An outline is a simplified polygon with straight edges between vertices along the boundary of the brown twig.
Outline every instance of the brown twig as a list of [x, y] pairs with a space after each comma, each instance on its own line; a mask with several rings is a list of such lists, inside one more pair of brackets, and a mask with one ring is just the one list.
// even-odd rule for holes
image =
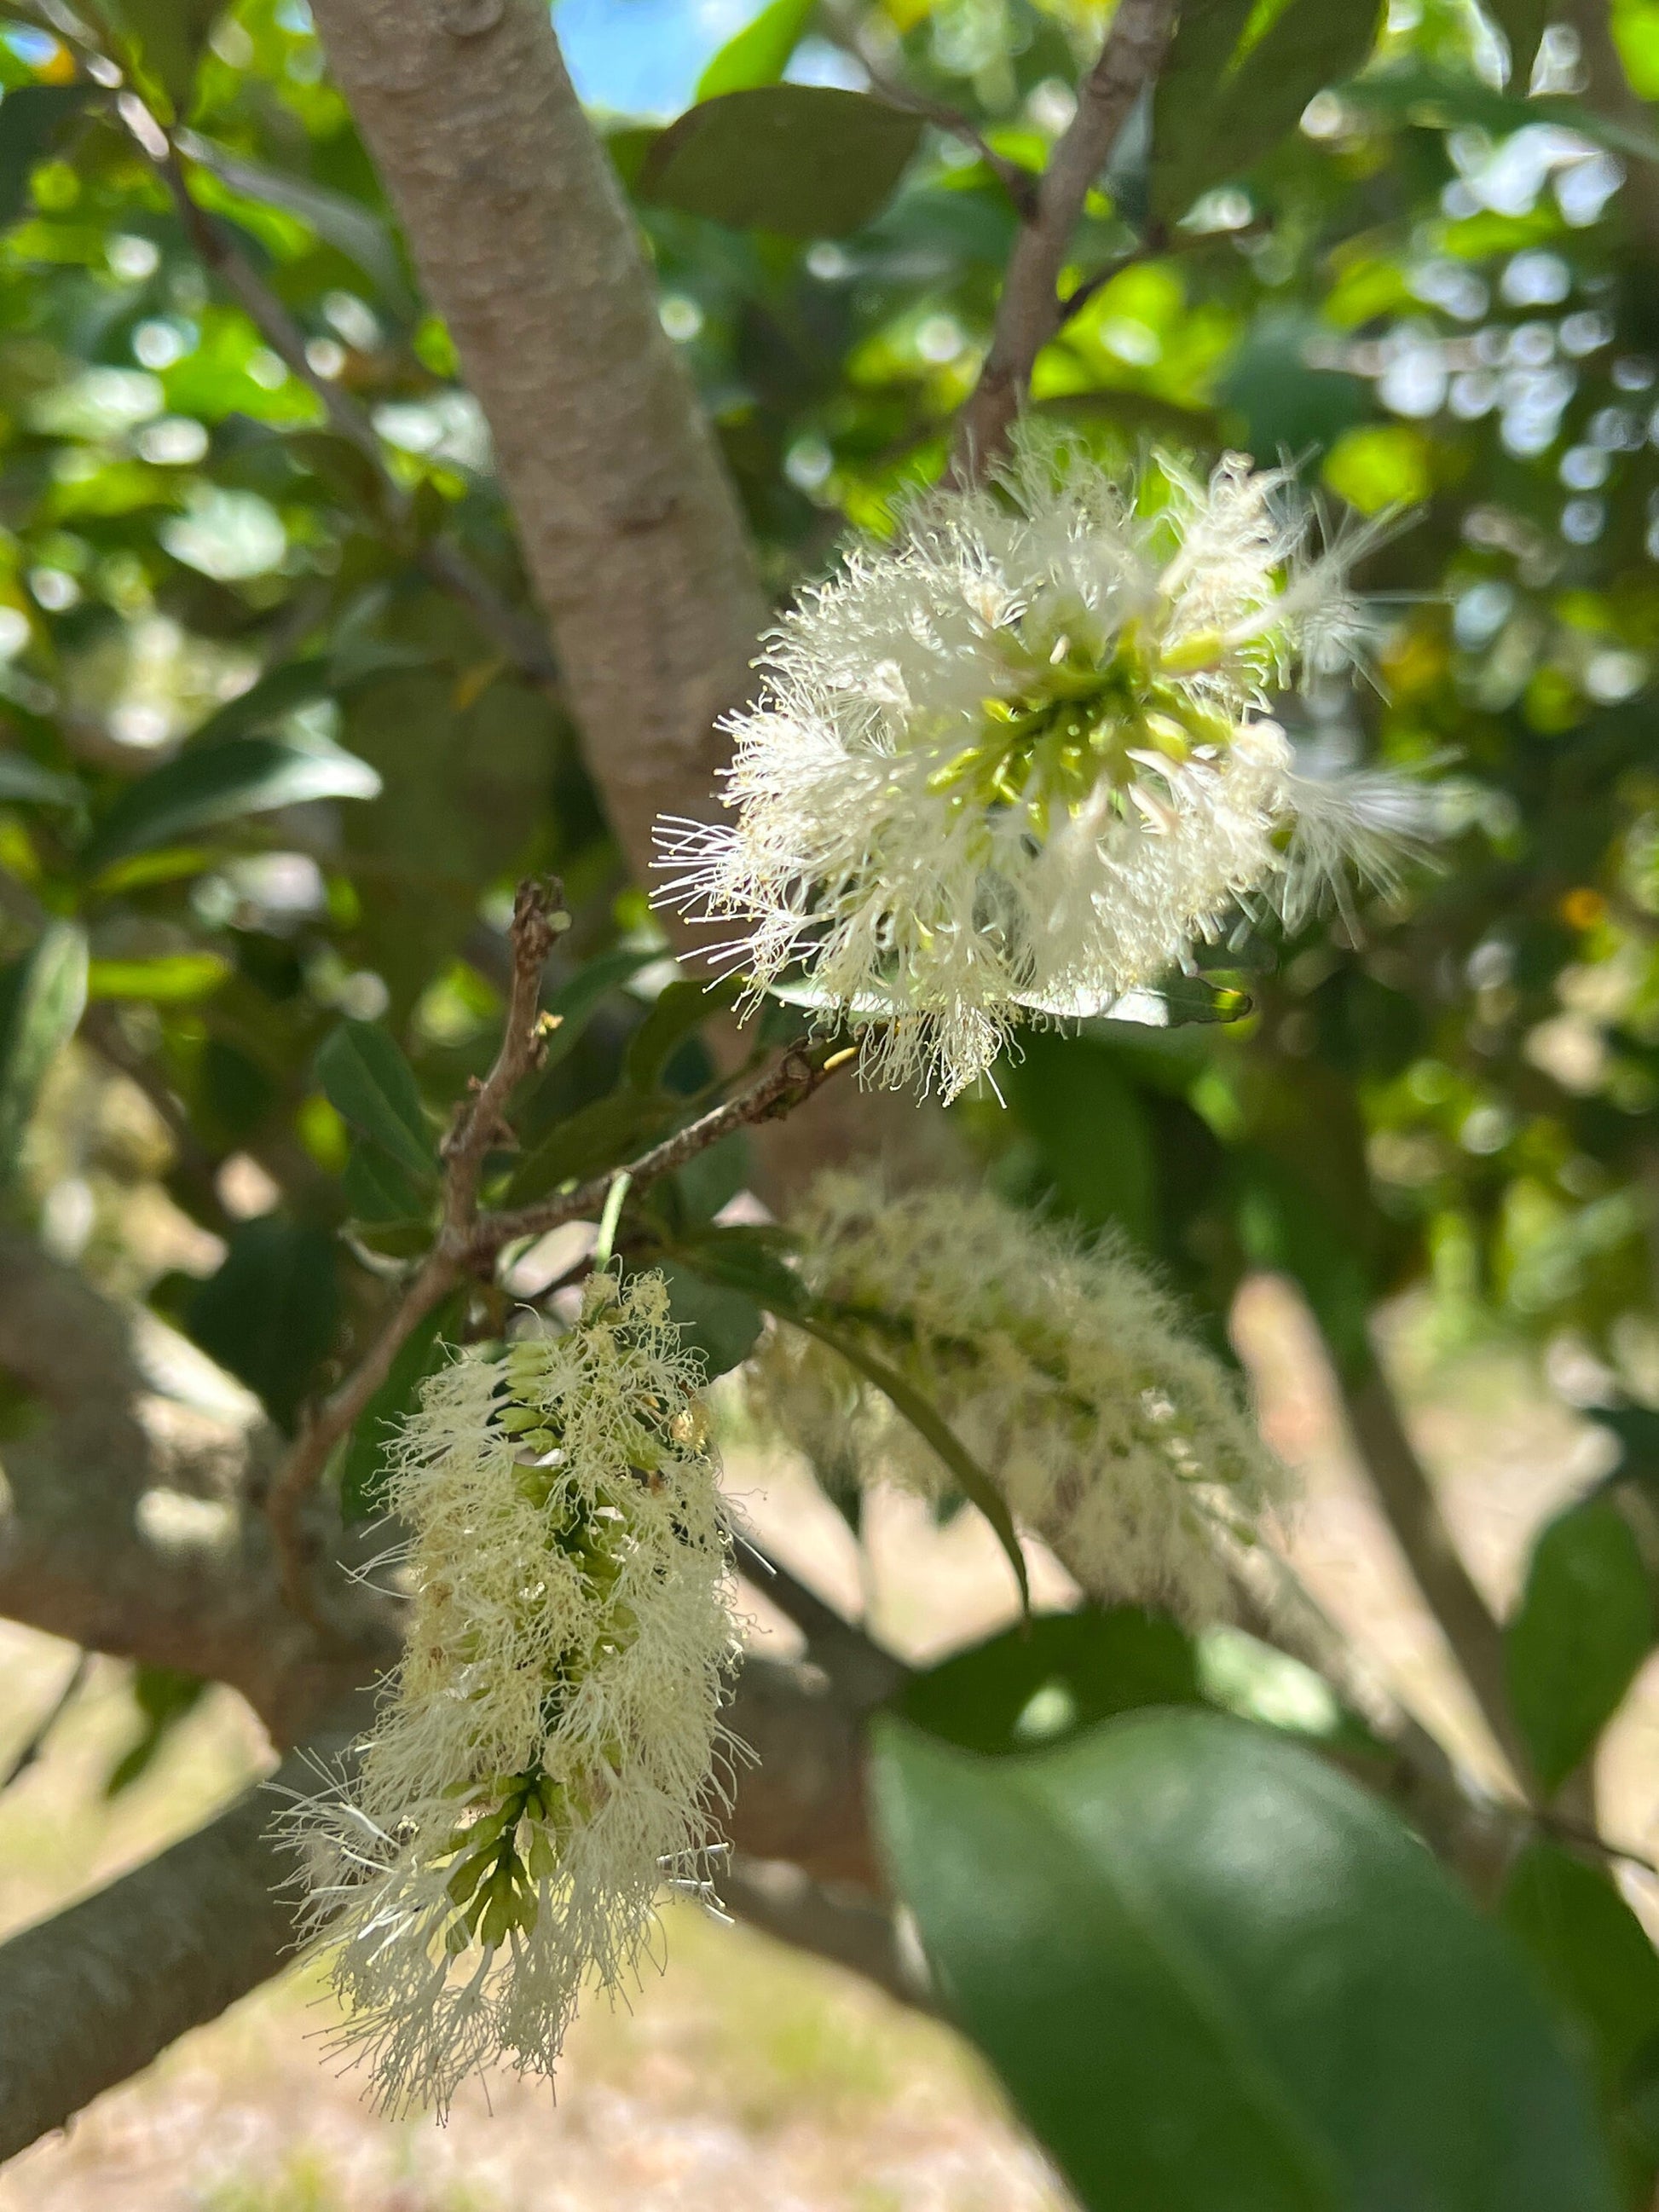
[[[312, 367], [304, 331], [224, 228], [195, 199], [179, 145], [135, 92], [125, 90], [116, 105], [130, 132], [152, 162], [172, 198], [190, 242], [204, 265], [239, 301], [271, 349], [320, 402], [332, 430], [368, 461], [377, 478], [380, 496], [394, 526], [406, 532], [412, 526], [414, 507], [387, 466], [380, 440], [367, 413], [349, 394]], [[444, 538], [422, 538], [412, 550], [415, 562], [441, 590], [464, 604], [515, 668], [539, 688], [557, 694], [557, 668], [537, 624], [506, 603], [463, 551]]]
[[1000, 451], [1025, 399], [1036, 357], [1054, 335], [1065, 316], [1057, 286], [1067, 247], [1085, 200], [1137, 99], [1161, 67], [1173, 27], [1176, 0], [1121, 0], [1098, 60], [1081, 86], [1075, 115], [1056, 145], [1037, 187], [1035, 210], [1023, 223], [1006, 270], [991, 345], [977, 385], [959, 414], [952, 466], [957, 481], [972, 481]]
[[625, 1165], [531, 1206], [479, 1212], [478, 1196], [486, 1159], [512, 1139], [505, 1113], [516, 1086], [538, 1063], [544, 1043], [539, 996], [542, 973], [562, 919], [551, 890], [529, 881], [519, 886], [509, 936], [514, 969], [502, 1039], [494, 1066], [462, 1105], [442, 1148], [445, 1172], [441, 1224], [436, 1241], [368, 1349], [339, 1387], [311, 1413], [270, 1485], [265, 1501], [284, 1596], [303, 1616], [325, 1631], [312, 1595], [312, 1550], [304, 1525], [307, 1504], [329, 1460], [383, 1385], [403, 1345], [453, 1288], [471, 1275], [489, 1269], [505, 1245], [600, 1213], [619, 1174], [636, 1190], [659, 1180], [737, 1129], [787, 1112], [805, 1102], [850, 1054], [803, 1039], [747, 1088]]
[[539, 1236], [573, 1221], [598, 1218], [617, 1175], [626, 1172], [635, 1190], [668, 1175], [734, 1131], [794, 1111], [853, 1054], [830, 1049], [805, 1038], [786, 1050], [778, 1062], [748, 1087], [623, 1167], [592, 1178], [567, 1193], [514, 1210], [492, 1212], [481, 1218], [471, 1234], [471, 1254], [475, 1262], [492, 1256], [506, 1243], [521, 1237]]

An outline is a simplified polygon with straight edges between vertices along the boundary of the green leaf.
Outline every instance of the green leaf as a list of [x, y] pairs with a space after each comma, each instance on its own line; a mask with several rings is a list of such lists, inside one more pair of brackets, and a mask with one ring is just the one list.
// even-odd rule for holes
[[1465, 123], [1474, 124], [1500, 136], [1540, 122], [1570, 129], [1617, 152], [1647, 160], [1659, 160], [1659, 133], [1630, 118], [1599, 113], [1573, 97], [1500, 91], [1469, 72], [1411, 59], [1367, 73], [1346, 88], [1345, 95], [1363, 111], [1436, 131]]
[[1367, 1371], [1372, 1358], [1369, 1331], [1373, 1288], [1365, 1261], [1346, 1234], [1346, 1223], [1306, 1177], [1264, 1150], [1241, 1147], [1237, 1158], [1237, 1229], [1241, 1244], [1251, 1262], [1289, 1274], [1305, 1295], [1342, 1373], [1352, 1379]]
[[48, 771], [21, 752], [0, 750], [0, 799], [79, 809], [86, 804], [85, 789], [75, 777]]
[[771, 0], [753, 20], [716, 52], [696, 83], [696, 99], [702, 102], [734, 92], [775, 84], [782, 76], [791, 58], [817, 10], [817, 0]]
[[580, 1038], [592, 1014], [608, 996], [626, 983], [643, 968], [663, 957], [659, 948], [617, 947], [587, 962], [545, 1000], [545, 1012], [557, 1022], [550, 1036], [543, 1061], [549, 1068], [564, 1058]]
[[283, 663], [266, 672], [246, 690], [216, 709], [192, 733], [191, 744], [199, 745], [267, 729], [296, 709], [330, 697], [336, 686], [331, 663], [322, 657], [314, 657]]
[[48, 157], [71, 120], [82, 112], [93, 91], [89, 86], [79, 83], [70, 85], [27, 85], [7, 91], [0, 103], [0, 226], [11, 224], [25, 211], [28, 184], [33, 170]]
[[1011, 1104], [1041, 1151], [1040, 1176], [1067, 1212], [1092, 1228], [1115, 1220], [1144, 1249], [1155, 1244], [1157, 1221], [1156, 1169], [1150, 1130], [1137, 1092], [1110, 1048], [1036, 1030], [1024, 1040], [1024, 1060], [1007, 1077]]
[[727, 93], [693, 107], [662, 134], [641, 164], [637, 191], [641, 199], [733, 225], [810, 238], [832, 238], [858, 230], [878, 212], [896, 185], [921, 138], [922, 119], [864, 94], [824, 87], [782, 84]]
[[197, 1705], [208, 1686], [204, 1679], [171, 1668], [139, 1664], [132, 1670], [131, 1690], [140, 1718], [140, 1729], [135, 1740], [111, 1769], [104, 1783], [104, 1796], [110, 1800], [125, 1790], [149, 1769], [175, 1727]]
[[88, 953], [85, 935], [77, 924], [64, 921], [49, 924], [29, 953], [0, 980], [0, 1190], [15, 1182], [23, 1142], [52, 1063], [76, 1030], [87, 1000]]
[[360, 1139], [354, 1142], [341, 1176], [342, 1190], [353, 1217], [360, 1222], [379, 1224], [405, 1224], [425, 1219], [429, 1212], [430, 1177], [424, 1193], [398, 1164], [372, 1141]]
[[386, 225], [362, 203], [306, 178], [272, 169], [192, 134], [189, 143], [190, 155], [234, 192], [285, 210], [308, 224], [319, 238], [352, 262], [369, 279], [380, 300], [402, 318], [410, 317], [416, 306], [395, 241]]
[[341, 1469], [341, 1509], [348, 1527], [379, 1517], [385, 1510], [385, 1492], [389, 1473], [386, 1454], [399, 1424], [417, 1409], [421, 1383], [443, 1365], [449, 1356], [447, 1342], [459, 1324], [465, 1298], [458, 1293], [435, 1308], [404, 1340], [385, 1381], [360, 1416], [348, 1441]]
[[705, 1279], [741, 1291], [757, 1304], [779, 1316], [792, 1318], [810, 1307], [811, 1297], [799, 1275], [789, 1267], [786, 1255], [793, 1243], [787, 1232], [750, 1225], [710, 1225], [676, 1246], [676, 1254]]
[[1521, 1605], [1504, 1631], [1510, 1702], [1544, 1789], [1552, 1791], [1589, 1755], [1656, 1639], [1654, 1608], [1637, 1539], [1615, 1504], [1602, 1498], [1571, 1508], [1547, 1524], [1534, 1545]]
[[101, 13], [114, 22], [135, 47], [146, 70], [166, 92], [178, 116], [187, 114], [191, 100], [198, 66], [212, 27], [226, 4], [226, 0], [99, 0]]
[[435, 1176], [437, 1163], [416, 1078], [399, 1047], [387, 1031], [376, 1023], [346, 1019], [331, 1034], [316, 1054], [315, 1073], [325, 1096], [347, 1121], [376, 1143], [412, 1176], [429, 1185]]
[[148, 1000], [155, 1003], [179, 1004], [197, 1000], [216, 990], [233, 972], [231, 963], [216, 954], [205, 952], [177, 954], [127, 961], [93, 960], [88, 970], [88, 1000]]
[[1499, 1916], [1510, 1934], [1536, 1962], [1573, 2043], [1598, 2087], [1611, 2134], [1625, 2153], [1631, 2200], [1644, 2208], [1650, 2203], [1654, 2163], [1621, 2124], [1633, 2071], [1659, 2030], [1659, 1959], [1641, 1924], [1604, 1869], [1593, 1867], [1541, 1838], [1528, 1844], [1510, 1870], [1500, 1900]]
[[1029, 2121], [1092, 2212], [1613, 2212], [1614, 2191], [1584, 2090], [1520, 1960], [1401, 1826], [1358, 1787], [1292, 1742], [1217, 1715], [1136, 1712], [1044, 1753], [988, 1760], [887, 1717], [874, 1728], [874, 1805], [887, 1856], [951, 2009], [993, 2062]]
[[89, 873], [115, 860], [175, 841], [185, 834], [247, 816], [321, 799], [374, 799], [382, 788], [380, 775], [363, 762], [332, 745], [302, 745], [276, 737], [249, 737], [188, 747], [175, 758], [130, 786], [114, 800], [81, 857]]
[[1194, 1648], [1184, 1632], [1168, 1618], [1128, 1607], [1040, 1616], [908, 1679], [894, 1709], [913, 1725], [963, 1749], [990, 1754], [1017, 1753], [1047, 1746], [1138, 1707], [1198, 1705], [1201, 1698]]
[[732, 1009], [744, 988], [741, 979], [731, 978], [709, 984], [685, 978], [672, 982], [662, 991], [630, 1042], [626, 1061], [627, 1079], [635, 1089], [646, 1092], [656, 1087], [679, 1048], [712, 1018]]
[[1225, 179], [1243, 175], [1281, 138], [1294, 130], [1307, 103], [1320, 89], [1346, 79], [1365, 62], [1376, 33], [1377, 0], [1289, 0], [1260, 37], [1225, 69], [1217, 65], [1255, 15], [1255, 9], [1240, 9], [1234, 0], [1212, 0], [1194, 25], [1192, 59], [1182, 64], [1179, 42], [1155, 102], [1150, 188], [1154, 214], [1165, 221], [1177, 218], [1205, 190]]
[[202, 1284], [185, 1311], [185, 1328], [196, 1343], [258, 1395], [275, 1422], [291, 1433], [322, 1360], [331, 1348], [339, 1304], [334, 1238], [318, 1227], [272, 1215], [242, 1224], [234, 1232], [227, 1257], [216, 1273]]
[[660, 1262], [660, 1271], [667, 1282], [672, 1317], [679, 1328], [682, 1347], [700, 1354], [709, 1381], [738, 1365], [751, 1352], [763, 1326], [761, 1308], [741, 1291], [707, 1280], [688, 1262], [670, 1258]]
[[623, 1165], [643, 1147], [665, 1133], [684, 1111], [684, 1101], [669, 1095], [622, 1090], [592, 1103], [556, 1124], [546, 1137], [520, 1161], [509, 1186], [507, 1201], [516, 1206], [541, 1196], [564, 1182]]
[[965, 1497], [984, 1516], [1002, 1547], [1016, 1577], [1024, 1613], [1030, 1610], [1030, 1583], [1024, 1558], [1009, 1509], [1000, 1492], [933, 1404], [900, 1371], [870, 1351], [854, 1334], [827, 1320], [810, 1306], [786, 1315], [791, 1323], [829, 1346], [877, 1387], [940, 1457]]

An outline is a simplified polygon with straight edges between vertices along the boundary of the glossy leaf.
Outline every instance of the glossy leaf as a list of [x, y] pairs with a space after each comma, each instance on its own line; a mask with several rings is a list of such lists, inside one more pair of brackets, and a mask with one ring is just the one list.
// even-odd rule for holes
[[187, 748], [174, 759], [131, 785], [118, 797], [96, 828], [82, 860], [90, 872], [129, 854], [161, 846], [206, 828], [307, 801], [327, 799], [373, 799], [382, 788], [379, 774], [356, 757], [331, 745], [306, 745], [272, 737], [248, 737]]
[[1545, 1789], [1554, 1790], [1589, 1753], [1620, 1702], [1656, 1638], [1655, 1611], [1637, 1538], [1614, 1504], [1602, 1498], [1571, 1509], [1549, 1523], [1535, 1542], [1521, 1605], [1504, 1631], [1507, 1672], [1513, 1709]]
[[681, 979], [669, 984], [659, 995], [629, 1043], [626, 1063], [628, 1079], [635, 1089], [647, 1091], [659, 1085], [678, 1050], [710, 1021], [732, 1007], [743, 988], [739, 980], [727, 979], [711, 984], [691, 979]]
[[1196, 1705], [1202, 1701], [1193, 1641], [1176, 1624], [1164, 1616], [1127, 1607], [1041, 1616], [911, 1677], [896, 1702], [895, 1711], [929, 1735], [967, 1750], [998, 1755], [1024, 1752], [1069, 1738], [1120, 1714], [1142, 1707]]
[[91, 88], [86, 85], [31, 84], [7, 90], [0, 102], [0, 226], [12, 223], [24, 210], [30, 176], [34, 168], [50, 156], [58, 138], [85, 108]]
[[334, 1239], [322, 1229], [273, 1215], [244, 1224], [234, 1231], [226, 1259], [191, 1297], [184, 1316], [186, 1331], [198, 1345], [258, 1395], [275, 1422], [292, 1433], [303, 1402], [314, 1387], [319, 1364], [331, 1348], [339, 1304]]
[[921, 138], [921, 118], [864, 94], [823, 87], [781, 84], [730, 93], [693, 107], [661, 134], [641, 164], [637, 190], [641, 199], [732, 225], [811, 238], [831, 238], [856, 231], [878, 211], [896, 187]]
[[436, 1158], [414, 1073], [393, 1038], [379, 1024], [346, 1019], [330, 1035], [318, 1052], [314, 1070], [325, 1096], [347, 1121], [373, 1140], [410, 1174], [430, 1184], [436, 1173]]
[[413, 305], [398, 248], [386, 224], [363, 204], [310, 179], [280, 171], [192, 135], [190, 146], [191, 155], [234, 191], [297, 215], [325, 241], [356, 264], [373, 284], [378, 295], [400, 314], [408, 314]]
[[1616, 2198], [1587, 2094], [1519, 1958], [1393, 1817], [1345, 1778], [1292, 1743], [1217, 1715], [1166, 1711], [1131, 1714], [1046, 1753], [989, 1760], [888, 1719], [875, 1731], [874, 1801], [890, 1865], [952, 2011], [981, 2045], [1090, 2212], [1389, 2212], [1407, 2205], [1468, 2212], [1610, 2212]]
[[[1213, 67], [1214, 54], [1237, 42], [1239, 10], [1230, 0], [1204, 10], [1195, 44], [1204, 57], [1177, 74], [1156, 106], [1150, 186], [1154, 213], [1166, 220], [1176, 218], [1210, 185], [1245, 173], [1281, 138], [1295, 129], [1307, 104], [1319, 90], [1345, 80], [1364, 63], [1376, 33], [1379, 11], [1376, 0], [1291, 0], [1274, 15], [1265, 33], [1224, 69]], [[1243, 11], [1253, 27], [1255, 10]]]
[[28, 954], [0, 977], [0, 1189], [16, 1177], [22, 1144], [52, 1064], [76, 1029], [86, 1002], [88, 961], [85, 934], [76, 923], [58, 922], [48, 926]]
[[330, 662], [322, 657], [284, 662], [264, 673], [250, 686], [216, 708], [193, 733], [192, 744], [201, 745], [270, 729], [295, 710], [329, 697], [334, 684]]
[[709, 1381], [738, 1365], [752, 1352], [764, 1322], [760, 1307], [741, 1291], [709, 1281], [684, 1261], [667, 1257], [659, 1265], [668, 1285], [672, 1317], [680, 1328], [682, 1347], [699, 1354]]
[[816, 13], [819, 0], [770, 0], [757, 15], [717, 51], [697, 81], [696, 99], [702, 102], [733, 92], [775, 84], [781, 78], [792, 56]]

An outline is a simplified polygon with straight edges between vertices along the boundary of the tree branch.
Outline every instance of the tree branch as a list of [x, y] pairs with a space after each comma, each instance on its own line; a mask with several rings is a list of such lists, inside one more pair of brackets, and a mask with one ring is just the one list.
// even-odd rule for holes
[[[270, 1787], [254, 1788], [206, 1826], [84, 1900], [0, 1947], [0, 2160], [13, 2154], [282, 1968], [293, 1952], [297, 1897], [283, 1886], [294, 1868], [270, 1833], [276, 1808]], [[763, 1755], [760, 1768], [744, 1779], [729, 1826], [740, 1853], [727, 1901], [738, 1914], [919, 2002], [902, 1975], [870, 1845], [860, 1783], [860, 1724], [808, 1669], [750, 1660], [728, 1717], [734, 1730]], [[335, 1709], [310, 1747], [279, 1768], [275, 1784], [308, 1795], [368, 1720], [369, 1701], [362, 1696]], [[796, 1881], [750, 1867], [749, 1860], [790, 1860], [800, 1871]]]
[[1375, 1364], [1363, 1378], [1343, 1386], [1344, 1404], [1365, 1474], [1430, 1609], [1448, 1642], [1489, 1729], [1523, 1787], [1530, 1793], [1532, 1781], [1530, 1757], [1510, 1708], [1502, 1630], [1469, 1575], [1440, 1510], [1433, 1488], [1407, 1434], [1389, 1383]]
[[768, 611], [753, 571], [739, 510], [684, 368], [657, 319], [653, 284], [607, 156], [587, 124], [562, 63], [545, 0], [505, 0], [465, 20], [424, 0], [319, 0], [314, 12], [331, 64], [399, 215], [428, 298], [449, 327], [467, 384], [489, 421], [502, 486], [517, 517], [528, 567], [550, 620], [568, 697], [587, 741], [588, 763], [636, 877], [644, 878], [659, 813], [707, 818], [726, 745], [714, 723], [750, 690], [750, 661]]
[[991, 344], [979, 381], [958, 416], [952, 469], [958, 480], [972, 480], [1000, 453], [1027, 396], [1036, 357], [1059, 330], [1066, 311], [1057, 289], [1067, 249], [1089, 190], [1100, 173], [1136, 101], [1161, 67], [1173, 28], [1176, 0], [1120, 0], [1099, 58], [1080, 87], [1077, 111], [1055, 147], [1038, 186], [1035, 215], [1023, 224], [1007, 267]]

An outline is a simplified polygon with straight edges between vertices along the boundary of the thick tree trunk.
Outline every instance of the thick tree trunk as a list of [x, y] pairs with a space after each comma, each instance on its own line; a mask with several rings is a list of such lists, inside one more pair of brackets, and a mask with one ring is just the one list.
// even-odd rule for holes
[[319, 0], [314, 12], [332, 67], [403, 222], [427, 297], [452, 333], [465, 378], [490, 422], [502, 488], [513, 508], [593, 774], [632, 867], [643, 878], [658, 813], [712, 814], [714, 771], [726, 750], [714, 722], [749, 690], [749, 664], [766, 614], [736, 500], [684, 369], [661, 326], [635, 223], [568, 81], [543, 0]]

